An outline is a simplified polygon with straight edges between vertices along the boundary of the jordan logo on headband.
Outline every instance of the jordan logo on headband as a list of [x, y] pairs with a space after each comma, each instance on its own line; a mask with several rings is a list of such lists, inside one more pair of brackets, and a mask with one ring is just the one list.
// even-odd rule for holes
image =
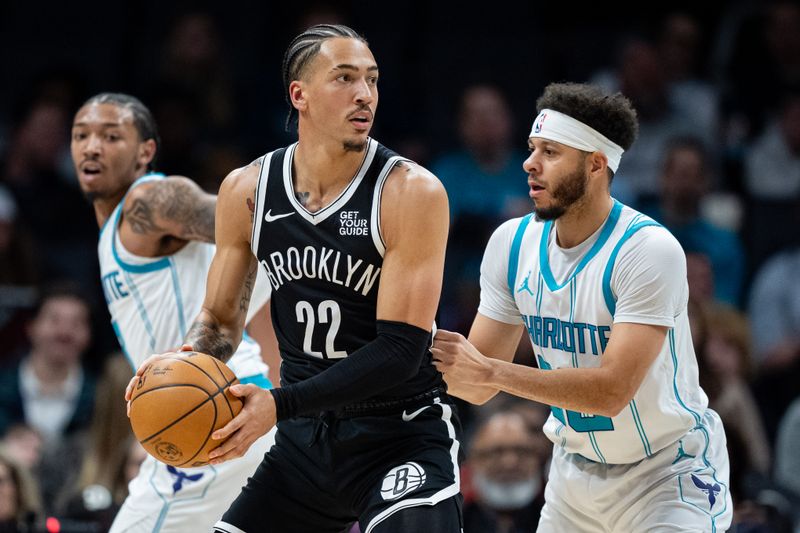
[[539, 116], [534, 126], [534, 133], [540, 133], [542, 128], [543, 123], [547, 116], [547, 112], [542, 112]]

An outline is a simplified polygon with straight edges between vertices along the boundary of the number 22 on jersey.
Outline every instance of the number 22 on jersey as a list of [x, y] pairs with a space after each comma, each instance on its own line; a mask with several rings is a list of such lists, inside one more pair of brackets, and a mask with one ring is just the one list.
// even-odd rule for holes
[[[298, 323], [305, 323], [305, 331], [303, 343], [303, 351], [307, 354], [318, 358], [335, 359], [347, 357], [348, 353], [343, 350], [336, 350], [334, 346], [336, 336], [340, 328], [341, 322], [341, 312], [338, 303], [333, 300], [323, 300], [315, 309], [309, 301], [298, 301], [296, 305], [296, 315]], [[328, 330], [325, 336], [325, 352], [316, 351], [312, 349], [312, 341], [316, 324], [329, 324]]]

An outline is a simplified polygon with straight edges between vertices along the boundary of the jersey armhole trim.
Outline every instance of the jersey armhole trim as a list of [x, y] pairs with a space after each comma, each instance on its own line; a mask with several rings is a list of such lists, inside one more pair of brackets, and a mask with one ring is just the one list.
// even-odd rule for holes
[[510, 251], [509, 258], [507, 280], [507, 285], [510, 293], [513, 299], [515, 293], [514, 288], [518, 269], [518, 265], [523, 236], [533, 216], [533, 212], [521, 218], [513, 239]]
[[101, 236], [105, 228], [109, 226], [109, 222], [115, 219], [115, 213], [117, 209], [122, 209], [123, 206], [128, 193], [135, 187], [143, 183], [167, 178], [165, 174], [156, 172], [150, 172], [136, 179], [129, 187], [115, 209], [99, 229], [99, 233]]
[[251, 238], [251, 249], [253, 254], [257, 256], [261, 230], [262, 226], [263, 213], [266, 202], [266, 198], [267, 184], [269, 176], [269, 168], [274, 151], [262, 156], [262, 163], [258, 178], [254, 195], [254, 205], [253, 224]]
[[386, 247], [385, 242], [382, 236], [380, 221], [382, 192], [388, 177], [392, 169], [400, 162], [409, 162], [409, 160], [400, 156], [395, 156], [388, 159], [377, 178], [373, 194], [372, 208], [371, 213], [371, 234], [374, 245], [381, 257], [385, 255]]
[[616, 296], [611, 288], [611, 280], [616, 259], [621, 248], [636, 232], [645, 227], [662, 227], [661, 224], [651, 220], [646, 220], [641, 222], [634, 224], [627, 229], [617, 243], [610, 255], [603, 274], [602, 283], [603, 296], [608, 309], [613, 319], [616, 309]]

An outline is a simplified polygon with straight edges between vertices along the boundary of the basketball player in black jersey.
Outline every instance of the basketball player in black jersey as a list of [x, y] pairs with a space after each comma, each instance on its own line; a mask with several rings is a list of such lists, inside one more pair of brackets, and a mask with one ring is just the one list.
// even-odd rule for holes
[[298, 111], [298, 143], [263, 156], [249, 166], [232, 172], [220, 187], [216, 220], [217, 252], [210, 269], [204, 307], [186, 337], [184, 349], [194, 349], [226, 360], [240, 337], [254, 269], [262, 267], [273, 285], [272, 316], [282, 356], [281, 388], [270, 392], [242, 384], [231, 388], [246, 404], [240, 414], [213, 437], [232, 437], [213, 452], [213, 464], [241, 456], [255, 440], [278, 422], [276, 443], [215, 529], [220, 532], [339, 533], [356, 520], [364, 533], [426, 531], [445, 533], [462, 531], [456, 418], [446, 398], [442, 377], [431, 364], [431, 331], [441, 288], [448, 223], [447, 196], [441, 184], [429, 171], [395, 154], [369, 137], [378, 101], [378, 67], [365, 39], [346, 26], [314, 25], [291, 42], [284, 59], [284, 80], [291, 111]]

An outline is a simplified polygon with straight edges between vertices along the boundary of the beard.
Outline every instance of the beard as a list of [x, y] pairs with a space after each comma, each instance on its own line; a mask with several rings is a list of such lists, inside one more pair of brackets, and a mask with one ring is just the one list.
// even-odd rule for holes
[[81, 189], [82, 194], [88, 203], [92, 204], [99, 200], [108, 200], [123, 196], [126, 192], [134, 180], [129, 183], [121, 184], [113, 189], [87, 190], [89, 191]]
[[362, 141], [346, 140], [343, 143], [343, 148], [345, 152], [363, 152], [367, 145], [367, 140]]
[[539, 207], [534, 203], [534, 212], [535, 218], [539, 221], [547, 221], [557, 219], [566, 213], [568, 209], [585, 197], [588, 182], [588, 178], [581, 164], [578, 168], [563, 178], [563, 180], [552, 190], [551, 195], [554, 203], [548, 207]]

